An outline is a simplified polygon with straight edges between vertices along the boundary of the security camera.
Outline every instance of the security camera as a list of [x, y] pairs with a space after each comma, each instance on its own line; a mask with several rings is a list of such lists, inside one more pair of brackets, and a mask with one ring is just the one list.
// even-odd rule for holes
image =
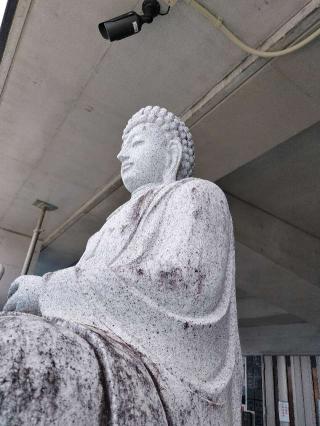
[[159, 15], [163, 15], [169, 12], [170, 6], [166, 13], [160, 13], [161, 8], [159, 2], [156, 0], [144, 0], [142, 7], [143, 15], [140, 15], [133, 11], [127, 13], [107, 21], [102, 22], [98, 26], [100, 32], [103, 38], [111, 41], [120, 40], [135, 34], [141, 31], [142, 25], [145, 23], [152, 23], [154, 18]]

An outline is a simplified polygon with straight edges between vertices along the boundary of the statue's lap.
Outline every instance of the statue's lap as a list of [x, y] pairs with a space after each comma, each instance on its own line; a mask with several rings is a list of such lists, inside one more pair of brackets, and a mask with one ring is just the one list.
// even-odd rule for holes
[[[37, 317], [28, 315], [7, 315], [1, 314], [0, 320], [0, 425], [35, 424], [98, 424], [103, 413], [101, 410], [103, 391], [99, 375], [99, 365], [93, 351], [85, 341], [70, 331], [58, 328], [49, 322]], [[44, 423], [44, 413], [46, 419]]]
[[[12, 426], [23, 425], [75, 425], [79, 426], [111, 424], [124, 425], [146, 424], [150, 425], [167, 424], [162, 405], [152, 381], [140, 360], [135, 358], [135, 354], [120, 344], [105, 339], [82, 326], [55, 319], [50, 320], [27, 314], [13, 313], [9, 314], [1, 313], [0, 318], [0, 425]], [[145, 419], [146, 423], [137, 423], [137, 419]]]

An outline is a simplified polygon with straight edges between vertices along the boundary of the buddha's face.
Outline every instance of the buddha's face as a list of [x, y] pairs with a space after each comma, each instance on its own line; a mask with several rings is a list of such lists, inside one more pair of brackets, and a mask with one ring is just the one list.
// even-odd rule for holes
[[165, 133], [157, 125], [151, 124], [140, 124], [132, 129], [123, 142], [121, 150], [117, 157], [121, 163], [121, 176], [124, 184], [127, 189], [131, 193], [140, 187], [147, 184], [154, 183], [162, 183], [167, 169], [170, 162], [170, 151], [167, 144]]

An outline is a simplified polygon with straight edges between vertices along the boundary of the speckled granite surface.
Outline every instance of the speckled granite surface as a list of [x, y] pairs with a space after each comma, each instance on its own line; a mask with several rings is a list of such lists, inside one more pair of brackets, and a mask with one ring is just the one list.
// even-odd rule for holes
[[120, 425], [168, 425], [163, 405], [152, 377], [138, 356], [122, 342], [107, 335], [102, 335], [83, 326], [56, 319], [48, 320], [27, 314], [12, 313], [14, 314], [0, 314], [0, 426], [37, 425], [77, 426]]
[[[187, 425], [236, 425], [240, 423], [241, 359], [237, 325], [234, 280], [234, 257], [232, 225], [227, 203], [221, 190], [212, 183], [198, 179], [189, 178], [168, 185], [146, 188], [110, 216], [102, 229], [89, 240], [85, 253], [76, 266], [44, 276], [40, 298], [40, 310], [43, 316], [54, 316], [112, 332], [158, 367], [160, 373], [158, 381], [165, 390], [163, 394], [176, 425], [181, 425], [181, 415]], [[189, 406], [193, 409], [186, 415]]]
[[[173, 425], [190, 425], [238, 426], [240, 421], [241, 375], [241, 355], [238, 332], [235, 295], [234, 244], [232, 222], [226, 199], [222, 191], [212, 182], [190, 177], [194, 163], [194, 148], [191, 134], [183, 122], [164, 108], [149, 106], [137, 112], [129, 122], [123, 134], [123, 144], [118, 157], [121, 162], [121, 175], [125, 186], [132, 194], [131, 199], [109, 216], [100, 231], [90, 238], [84, 253], [77, 265], [39, 277], [29, 276], [20, 277], [13, 283], [5, 310], [27, 312], [49, 317], [56, 317], [81, 324], [77, 326], [91, 331], [87, 336], [92, 336], [92, 327], [96, 327], [100, 333], [114, 334], [142, 356], [168, 417]], [[32, 333], [29, 333], [28, 348], [32, 348]], [[118, 404], [122, 404], [123, 396], [120, 392]]]
[[[224, 193], [213, 183], [199, 179], [189, 178], [169, 184], [144, 189], [109, 217], [104, 226], [89, 241], [84, 254], [76, 266], [50, 274], [44, 283], [40, 299], [40, 308], [43, 315], [55, 316], [104, 329], [109, 329], [161, 367], [164, 375], [169, 373], [183, 381], [186, 388], [198, 392], [218, 407], [225, 406], [228, 410], [217, 409], [212, 424], [236, 425], [239, 406], [241, 383], [240, 349], [237, 322], [234, 277], [234, 255], [232, 223]], [[231, 391], [233, 406], [229, 405]]]

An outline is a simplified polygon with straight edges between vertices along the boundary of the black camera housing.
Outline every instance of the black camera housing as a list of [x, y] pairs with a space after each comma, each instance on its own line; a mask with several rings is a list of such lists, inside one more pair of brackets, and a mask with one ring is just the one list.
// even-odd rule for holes
[[98, 27], [101, 34], [104, 38], [111, 41], [120, 40], [135, 34], [135, 33], [140, 32], [143, 23], [140, 15], [133, 11], [122, 15], [107, 21], [100, 23]]
[[103, 38], [111, 41], [120, 40], [135, 34], [141, 31], [141, 28], [144, 23], [151, 23], [155, 17], [160, 14], [160, 3], [156, 0], [144, 0], [142, 7], [143, 15], [140, 15], [133, 11], [127, 13], [119, 16], [107, 21], [102, 22], [98, 26], [100, 32]]

